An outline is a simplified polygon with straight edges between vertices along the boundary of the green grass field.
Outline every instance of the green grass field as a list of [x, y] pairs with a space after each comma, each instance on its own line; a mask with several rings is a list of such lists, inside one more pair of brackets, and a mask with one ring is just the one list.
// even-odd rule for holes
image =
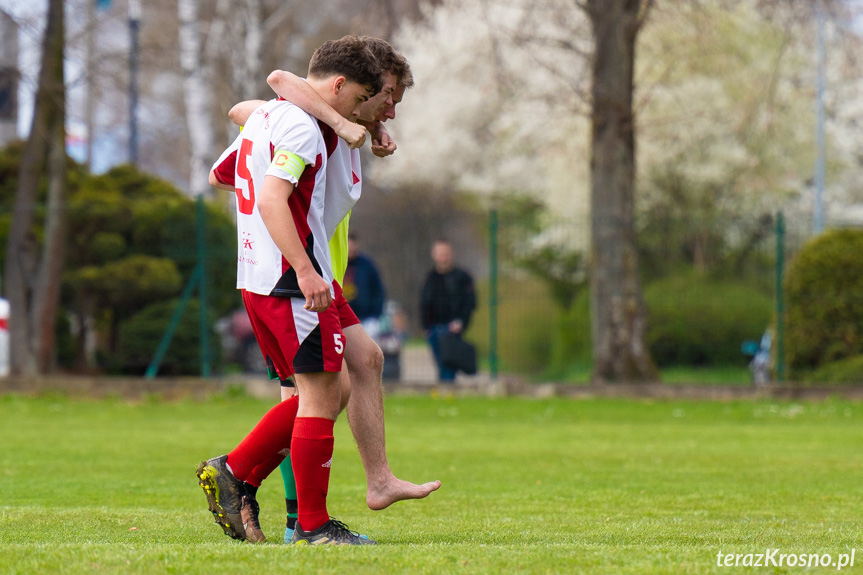
[[[400, 503], [383, 512], [370, 512], [364, 505], [365, 484], [360, 462], [345, 422], [339, 421], [330, 492], [330, 512], [380, 541], [380, 546], [359, 548], [294, 548], [278, 544], [256, 546], [231, 541], [213, 522], [193, 473], [197, 461], [231, 449], [269, 406], [266, 402], [241, 397], [172, 403], [74, 400], [61, 397], [27, 398], [0, 396], [0, 573], [350, 573], [703, 573], [752, 572], [748, 567], [717, 567], [717, 553], [756, 554], [771, 548], [783, 553], [844, 554], [856, 549], [855, 566], [841, 572], [863, 572], [863, 405], [836, 400], [822, 403], [721, 402], [393, 397], [387, 400], [388, 447], [391, 465], [399, 476], [414, 480], [442, 479], [444, 487], [425, 501]], [[282, 537], [284, 504], [280, 478], [276, 475], [260, 491], [263, 530], [276, 542]], [[753, 570], [780, 573], [836, 572], [836, 568], [782, 567]]]

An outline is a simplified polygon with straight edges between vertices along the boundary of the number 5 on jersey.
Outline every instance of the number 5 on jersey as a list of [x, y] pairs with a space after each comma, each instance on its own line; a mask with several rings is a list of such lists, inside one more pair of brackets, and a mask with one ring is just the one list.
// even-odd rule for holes
[[343, 334], [336, 333], [338, 334], [333, 334], [334, 339], [334, 343], [335, 349], [338, 354], [342, 355], [344, 350], [344, 344], [342, 340]]
[[[245, 182], [245, 186], [234, 188], [237, 196], [238, 209], [241, 213], [249, 215], [252, 214], [255, 202], [255, 197], [254, 184], [247, 164], [248, 160], [252, 153], [252, 149], [253, 141], [243, 138], [237, 161], [236, 175], [238, 179], [237, 183]], [[244, 192], [243, 187], [247, 188], [248, 192], [248, 198]]]

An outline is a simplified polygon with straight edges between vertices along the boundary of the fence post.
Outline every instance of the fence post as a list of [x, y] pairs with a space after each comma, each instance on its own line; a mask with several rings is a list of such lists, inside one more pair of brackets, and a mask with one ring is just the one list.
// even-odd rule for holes
[[489, 229], [490, 249], [489, 256], [490, 260], [489, 297], [490, 315], [489, 354], [490, 376], [493, 381], [497, 379], [498, 373], [497, 327], [498, 297], [498, 262], [497, 249], [498, 213], [495, 208], [490, 211]]
[[777, 317], [776, 334], [776, 378], [777, 382], [783, 382], [785, 377], [785, 358], [784, 317], [784, 298], [782, 282], [784, 273], [785, 235], [785, 228], [783, 212], [778, 210], [776, 220], [776, 313]]
[[199, 296], [199, 313], [200, 347], [201, 376], [205, 378], [210, 377], [211, 358], [209, 342], [209, 334], [206, 280], [207, 276], [206, 269], [206, 230], [205, 207], [203, 198], [200, 194], [196, 199], [197, 207], [197, 215], [196, 219], [198, 256], [198, 267], [200, 271], [198, 290]]

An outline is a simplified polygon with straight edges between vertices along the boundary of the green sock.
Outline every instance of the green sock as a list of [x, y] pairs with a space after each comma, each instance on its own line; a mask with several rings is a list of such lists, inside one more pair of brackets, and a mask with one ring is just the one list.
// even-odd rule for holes
[[286, 526], [290, 528], [294, 528], [298, 517], [297, 498], [297, 490], [291, 463], [290, 456], [287, 456], [279, 466], [282, 476], [284, 485], [285, 493], [287, 516]]

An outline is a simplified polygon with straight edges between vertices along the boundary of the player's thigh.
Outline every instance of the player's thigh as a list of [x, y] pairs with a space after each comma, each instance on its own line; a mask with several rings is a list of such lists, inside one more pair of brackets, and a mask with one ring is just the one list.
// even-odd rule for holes
[[289, 361], [284, 357], [278, 336], [271, 330], [264, 315], [271, 313], [270, 302], [260, 295], [242, 290], [242, 298], [256, 339], [265, 360], [269, 359], [280, 378], [288, 378], [293, 371]]

